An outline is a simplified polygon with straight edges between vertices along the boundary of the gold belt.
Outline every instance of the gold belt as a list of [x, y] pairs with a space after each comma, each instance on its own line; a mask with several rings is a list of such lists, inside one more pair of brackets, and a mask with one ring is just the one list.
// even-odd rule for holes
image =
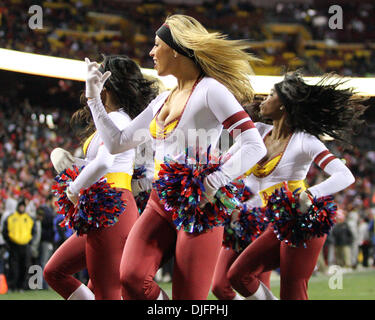
[[112, 185], [111, 186], [111, 187], [116, 188], [129, 189], [127, 190], [131, 191], [131, 184], [132, 176], [127, 173], [121, 172], [114, 172], [112, 173], [108, 173], [103, 177], [107, 178], [107, 182]]

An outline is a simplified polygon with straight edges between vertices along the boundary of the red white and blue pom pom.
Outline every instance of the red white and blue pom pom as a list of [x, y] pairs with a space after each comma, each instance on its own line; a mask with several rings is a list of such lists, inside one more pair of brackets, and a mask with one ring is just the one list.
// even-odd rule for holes
[[172, 219], [177, 229], [182, 229], [187, 232], [191, 233], [200, 232], [214, 227], [223, 225], [227, 216], [231, 214], [233, 208], [238, 207], [240, 203], [236, 196], [240, 197], [243, 196], [244, 188], [239, 190], [235, 184], [221, 188], [215, 195], [216, 200], [212, 203], [207, 203], [203, 209], [198, 206], [205, 191], [203, 183], [204, 178], [215, 171], [220, 169], [220, 159], [210, 155], [210, 147], [206, 153], [204, 163], [200, 162], [198, 152], [195, 159], [189, 159], [185, 158], [185, 162], [181, 163], [170, 158], [166, 158], [158, 174], [159, 178], [153, 184], [166, 211], [169, 211], [172, 215]]
[[82, 169], [73, 165], [73, 170], [68, 168], [55, 177], [56, 183], [51, 187], [55, 195], [58, 199], [56, 203], [58, 207], [57, 213], [64, 215], [64, 219], [60, 225], [63, 226], [67, 225], [68, 227], [77, 231], [77, 235], [85, 234], [91, 230], [103, 227], [108, 227], [113, 225], [117, 222], [119, 217], [125, 210], [126, 204], [121, 198], [122, 192], [112, 188], [105, 178], [101, 179], [88, 188], [80, 191], [78, 203], [74, 206], [72, 202], [67, 197], [66, 190], [70, 182], [74, 181]]
[[245, 184], [243, 179], [239, 178], [229, 183], [226, 189], [230, 189], [234, 192], [231, 193], [242, 203], [246, 202], [252, 198], [254, 194], [252, 192], [250, 188]]
[[[64, 215], [66, 219], [68, 219], [73, 216], [76, 210], [73, 204], [66, 195], [66, 191], [68, 187], [70, 182], [74, 181], [79, 174], [82, 168], [80, 170], [77, 166], [73, 165], [73, 169], [67, 168], [69, 169], [64, 170], [53, 179], [57, 182], [52, 186], [52, 190], [57, 198], [57, 200], [55, 203], [58, 208], [57, 213]], [[63, 221], [63, 222], [65, 226], [65, 219]]]
[[258, 207], [248, 208], [248, 206], [244, 205], [240, 212], [238, 219], [231, 226], [231, 221], [230, 216], [227, 220], [224, 226], [223, 246], [227, 248], [231, 248], [237, 252], [241, 252], [252, 242], [261, 235], [266, 228], [268, 224], [268, 220], [265, 214], [265, 208]]
[[328, 234], [335, 223], [335, 218], [337, 207], [332, 196], [328, 196], [319, 198], [314, 197], [312, 201], [312, 205], [308, 208], [307, 212], [301, 212], [299, 208], [299, 188], [292, 193], [288, 188], [286, 183], [283, 188], [278, 189], [269, 197], [266, 212], [267, 219], [273, 224], [274, 231], [280, 241], [285, 241], [289, 246], [298, 247], [306, 247], [306, 241], [315, 237], [320, 237]]

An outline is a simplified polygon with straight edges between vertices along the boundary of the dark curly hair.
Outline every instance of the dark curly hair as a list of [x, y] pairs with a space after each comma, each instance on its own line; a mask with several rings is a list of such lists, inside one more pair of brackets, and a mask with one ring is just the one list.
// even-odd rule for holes
[[319, 138], [325, 134], [340, 141], [344, 146], [349, 147], [351, 143], [351, 138], [353, 134], [358, 134], [365, 120], [360, 119], [367, 108], [365, 104], [366, 99], [357, 95], [352, 88], [340, 87], [348, 81], [331, 73], [325, 74], [317, 84], [308, 85], [303, 79], [300, 70], [295, 72], [286, 74], [283, 80], [274, 86], [279, 98], [285, 107], [288, 115], [288, 123], [293, 131], [304, 131], [313, 135]]
[[[150, 101], [154, 99], [158, 93], [157, 87], [153, 81], [145, 79], [138, 65], [126, 55], [112, 55], [106, 56], [102, 55], [103, 61], [98, 69], [102, 74], [109, 70], [112, 74], [105, 83], [104, 88], [111, 93], [114, 102], [118, 109], [124, 111], [133, 119], [146, 108]], [[80, 99], [81, 104], [83, 107], [76, 111], [73, 115], [70, 122], [72, 128], [76, 130], [81, 140], [85, 140], [89, 136], [96, 130], [84, 93], [82, 93]]]

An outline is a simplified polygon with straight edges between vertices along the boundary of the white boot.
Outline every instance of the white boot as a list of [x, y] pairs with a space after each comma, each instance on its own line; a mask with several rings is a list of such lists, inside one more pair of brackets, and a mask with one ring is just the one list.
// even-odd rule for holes
[[81, 284], [68, 298], [67, 300], [95, 300], [95, 298], [94, 294], [88, 287], [83, 284]]
[[250, 296], [245, 298], [247, 300], [278, 300], [268, 288], [260, 280], [259, 282], [259, 286], [257, 290], [254, 294]]
[[244, 299], [241, 295], [240, 296], [237, 292], [235, 296], [232, 300], [244, 300]]
[[170, 300], [167, 294], [164, 290], [160, 288], [160, 292], [158, 297], [157, 300]]

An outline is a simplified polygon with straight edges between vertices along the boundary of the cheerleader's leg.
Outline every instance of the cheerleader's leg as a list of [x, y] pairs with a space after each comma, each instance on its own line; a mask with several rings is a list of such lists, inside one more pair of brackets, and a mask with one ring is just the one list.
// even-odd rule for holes
[[224, 227], [216, 227], [208, 231], [197, 234], [191, 234], [182, 230], [178, 230], [176, 248], [172, 290], [173, 294], [173, 300], [203, 300], [207, 299], [216, 265], [222, 244]]
[[[232, 249], [222, 247], [216, 267], [214, 276], [213, 280], [212, 291], [215, 296], [220, 300], [244, 300], [239, 294], [234, 291], [228, 278], [228, 272], [231, 266], [240, 254], [236, 252]], [[258, 274], [258, 279], [270, 290], [270, 279], [272, 271], [261, 272], [259, 276]]]
[[259, 238], [258, 238], [247, 247], [233, 263], [228, 272], [228, 277], [233, 288], [243, 296], [247, 298], [259, 292], [258, 290], [265, 291], [265, 294], [259, 295], [266, 299], [273, 299], [272, 293], [260, 279], [262, 273], [266, 273], [266, 280], [267, 278], [267, 273], [279, 267], [280, 259], [280, 242], [275, 235], [271, 225], [270, 225]]
[[219, 257], [216, 265], [214, 274], [212, 287], [211, 292], [220, 300], [232, 300], [236, 298], [236, 293], [233, 289], [231, 285], [227, 276], [227, 272], [232, 264], [239, 255], [240, 254], [230, 248], [222, 247], [220, 251]]
[[326, 237], [325, 235], [324, 237], [314, 238], [306, 242], [307, 247], [298, 247], [300, 248], [289, 247], [283, 242], [281, 243], [280, 256], [280, 278], [281, 282], [280, 287], [280, 299], [299, 300], [307, 300], [308, 296], [307, 292], [308, 282], [315, 268], [320, 252], [323, 247]]
[[150, 205], [150, 200], [144, 211], [131, 230], [124, 249], [120, 269], [120, 277], [123, 288], [122, 294], [125, 301], [133, 299], [142, 300], [156, 300], [163, 294], [158, 284], [153, 279], [165, 255], [173, 250], [176, 242], [176, 231], [165, 218], [158, 213], [154, 206]]
[[80, 281], [73, 277], [73, 275], [86, 267], [86, 258], [85, 254], [86, 236], [78, 236], [74, 234], [66, 240], [54, 253], [45, 266], [43, 274], [44, 278], [50, 287], [65, 299], [67, 299], [80, 287], [81, 287], [80, 291], [84, 289]]
[[123, 194], [122, 198], [126, 205], [126, 210], [119, 218], [118, 222], [112, 226], [105, 228], [99, 228], [98, 230], [90, 231], [87, 235], [86, 253], [87, 265], [88, 270], [92, 284], [95, 289], [95, 300], [121, 300], [121, 294], [120, 269], [120, 264], [125, 243], [128, 237], [130, 231], [139, 215], [137, 207], [132, 193], [128, 190], [123, 190]]

